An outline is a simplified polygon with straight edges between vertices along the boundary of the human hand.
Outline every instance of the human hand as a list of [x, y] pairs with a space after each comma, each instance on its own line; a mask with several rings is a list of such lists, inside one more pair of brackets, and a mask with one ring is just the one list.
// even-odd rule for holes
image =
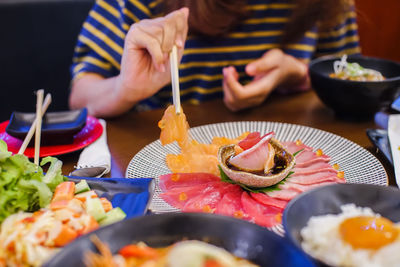
[[267, 52], [260, 58], [248, 64], [245, 70], [247, 74], [254, 77], [253, 81], [248, 84], [243, 86], [238, 82], [239, 76], [235, 68], [231, 66], [223, 69], [223, 73], [224, 77], [223, 81], [224, 103], [230, 110], [235, 111], [246, 108], [259, 105], [262, 103], [275, 88], [281, 85], [295, 85], [303, 81], [307, 74], [307, 66], [299, 60], [291, 56], [284, 53], [278, 49], [272, 49]]
[[121, 70], [116, 83], [116, 93], [119, 98], [132, 103], [136, 103], [151, 96], [164, 86], [170, 82], [169, 59], [169, 53], [172, 49], [173, 45], [177, 45], [178, 49], [179, 60], [181, 59], [188, 30], [188, 18], [189, 12], [188, 8], [183, 8], [169, 14], [164, 17], [153, 19], [146, 19], [132, 25], [126, 37], [125, 42], [124, 50], [121, 62]]

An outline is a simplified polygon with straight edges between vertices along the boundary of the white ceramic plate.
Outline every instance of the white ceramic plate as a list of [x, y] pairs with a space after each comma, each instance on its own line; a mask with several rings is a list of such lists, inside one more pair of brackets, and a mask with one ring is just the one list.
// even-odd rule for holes
[[[381, 185], [388, 185], [388, 178], [385, 170], [381, 163], [369, 152], [355, 143], [337, 135], [328, 132], [313, 128], [299, 125], [274, 122], [250, 121], [243, 121], [241, 122], [233, 122], [213, 124], [196, 127], [190, 129], [190, 133], [195, 140], [204, 143], [210, 143], [214, 136], [222, 136], [234, 138], [246, 131], [252, 132], [257, 131], [262, 134], [270, 131], [274, 131], [278, 140], [283, 141], [294, 141], [300, 139], [303, 143], [316, 149], [322, 149], [323, 153], [331, 157], [331, 164], [339, 164], [341, 171], [344, 171], [347, 183], [363, 183]], [[158, 186], [158, 177], [161, 175], [171, 173], [166, 165], [165, 158], [167, 154], [178, 154], [180, 150], [179, 146], [175, 143], [163, 147], [158, 140], [146, 146], [133, 157], [128, 166], [126, 173], [127, 178], [156, 178], [156, 189], [149, 208], [154, 213], [174, 212], [179, 211], [162, 200], [159, 195], [161, 192]], [[284, 230], [279, 227], [278, 233]]]

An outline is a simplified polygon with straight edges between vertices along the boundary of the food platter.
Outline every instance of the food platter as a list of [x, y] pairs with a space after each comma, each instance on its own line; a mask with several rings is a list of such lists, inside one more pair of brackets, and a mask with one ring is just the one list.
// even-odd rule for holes
[[[369, 152], [360, 146], [349, 140], [337, 135], [324, 131], [315, 128], [299, 125], [275, 122], [253, 121], [243, 121], [241, 122], [232, 122], [213, 124], [196, 127], [190, 129], [190, 133], [195, 140], [204, 143], [210, 143], [214, 136], [222, 136], [233, 138], [238, 136], [246, 131], [257, 131], [261, 133], [266, 133], [270, 131], [275, 131], [277, 140], [286, 141], [294, 141], [300, 139], [303, 143], [316, 149], [322, 149], [323, 153], [331, 157], [331, 164], [337, 163], [344, 172], [347, 183], [360, 183], [382, 185], [388, 185], [388, 178], [385, 170], [381, 163]], [[179, 146], [175, 143], [163, 147], [158, 139], [145, 147], [134, 156], [127, 167], [126, 174], [126, 178], [154, 177], [156, 182], [156, 187], [154, 195], [149, 207], [150, 210], [155, 213], [175, 212], [179, 211], [165, 202], [159, 195], [161, 192], [158, 186], [158, 177], [161, 175], [171, 173], [166, 165], [165, 158], [167, 154], [178, 154], [180, 151]]]

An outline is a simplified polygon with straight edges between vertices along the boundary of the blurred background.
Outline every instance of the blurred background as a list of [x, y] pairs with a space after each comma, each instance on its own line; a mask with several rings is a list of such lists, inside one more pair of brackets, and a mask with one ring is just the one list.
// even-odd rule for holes
[[[49, 109], [51, 111], [68, 109], [68, 100], [70, 77], [69, 69], [75, 43], [82, 24], [95, 0], [0, 0], [0, 34], [1, 38], [0, 47], [0, 91], [2, 102], [0, 106], [0, 121], [8, 120], [13, 110], [34, 112], [36, 100], [34, 91], [43, 87], [48, 92], [52, 93], [53, 101]], [[360, 41], [362, 49], [364, 55], [379, 57], [400, 61], [400, 17], [398, 13], [400, 9], [400, 0], [356, 0], [356, 5], [359, 25]]]

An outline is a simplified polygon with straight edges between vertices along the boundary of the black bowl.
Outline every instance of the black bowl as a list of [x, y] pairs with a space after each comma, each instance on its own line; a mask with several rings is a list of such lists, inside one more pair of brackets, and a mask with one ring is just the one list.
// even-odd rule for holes
[[386, 80], [382, 81], [351, 81], [338, 79], [329, 77], [330, 74], [334, 72], [333, 65], [335, 60], [341, 60], [337, 57], [323, 57], [312, 61], [309, 66], [309, 70], [312, 86], [322, 102], [335, 111], [338, 117], [350, 119], [371, 119], [374, 113], [383, 108], [390, 107], [391, 104], [400, 93], [400, 64], [396, 62], [384, 59], [361, 56], [353, 56], [348, 58], [348, 62], [357, 62], [363, 67], [373, 69], [382, 73]]
[[283, 214], [283, 225], [288, 239], [300, 249], [302, 240], [300, 232], [307, 224], [307, 223], [312, 216], [316, 216], [330, 214], [337, 214], [341, 213], [341, 206], [345, 204], [353, 203], [357, 206], [362, 207], [369, 207], [376, 213], [378, 213], [394, 222], [400, 222], [400, 190], [391, 186], [387, 186], [389, 187], [367, 184], [335, 184], [333, 185], [323, 186], [306, 192], [293, 199], [287, 206]]
[[[202, 240], [226, 249], [237, 256], [247, 259], [262, 266], [315, 266], [309, 258], [286, 240], [281, 237], [262, 227], [245, 221], [224, 216], [200, 213], [168, 213], [170, 214], [152, 215], [144, 216], [123, 221], [100, 229], [94, 232], [101, 240], [106, 242], [113, 253], [129, 243], [142, 241], [153, 247], [166, 246], [178, 241], [186, 239]], [[90, 250], [97, 251], [87, 235], [77, 240], [63, 249], [44, 266], [65, 266], [66, 262], [70, 266], [84, 266], [82, 261], [84, 253]]]
[[[41, 141], [41, 145], [45, 146], [69, 144], [73, 143], [75, 135], [85, 127], [87, 118], [87, 108], [82, 108], [84, 109], [65, 111], [51, 112], [46, 112], [42, 119]], [[8, 125], [7, 124], [6, 132], [10, 135], [19, 139], [24, 140], [36, 116], [36, 113], [13, 112]], [[32, 138], [29, 146], [34, 146], [34, 138]]]

